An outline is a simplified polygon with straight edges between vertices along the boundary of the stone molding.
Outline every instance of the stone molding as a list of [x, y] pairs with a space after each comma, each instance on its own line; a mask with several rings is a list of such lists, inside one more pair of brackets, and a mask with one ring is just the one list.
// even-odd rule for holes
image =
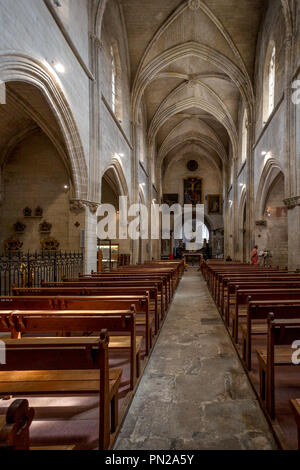
[[267, 226], [267, 221], [263, 220], [258, 220], [255, 222], [256, 226]]
[[195, 11], [199, 9], [201, 5], [201, 4], [200, 0], [189, 0], [188, 2], [188, 6], [190, 10]]
[[90, 210], [91, 214], [96, 214], [97, 211], [100, 204], [100, 203], [91, 202], [91, 201], [82, 200], [72, 199], [74, 200], [70, 200], [70, 210], [75, 213], [77, 214], [86, 209], [87, 207]]
[[284, 200], [284, 203], [288, 210], [295, 208], [296, 206], [300, 206], [300, 196], [294, 196], [296, 197], [291, 197]]

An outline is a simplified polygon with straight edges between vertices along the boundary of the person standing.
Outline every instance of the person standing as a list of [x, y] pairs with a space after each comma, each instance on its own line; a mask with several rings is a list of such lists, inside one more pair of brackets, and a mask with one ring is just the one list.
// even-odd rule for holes
[[259, 256], [258, 255], [258, 247], [256, 244], [251, 253], [251, 264], [254, 265], [258, 265]]

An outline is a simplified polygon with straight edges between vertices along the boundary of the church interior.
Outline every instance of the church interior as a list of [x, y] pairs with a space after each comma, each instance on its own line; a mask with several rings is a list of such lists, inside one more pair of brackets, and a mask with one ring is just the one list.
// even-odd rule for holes
[[[21, 450], [300, 450], [300, 9], [300, 0], [0, 0], [0, 450]], [[192, 237], [175, 228], [188, 207]], [[169, 234], [164, 231], [164, 211], [169, 214]], [[133, 233], [123, 229], [124, 213]], [[197, 208], [201, 208], [201, 221], [198, 225]]]

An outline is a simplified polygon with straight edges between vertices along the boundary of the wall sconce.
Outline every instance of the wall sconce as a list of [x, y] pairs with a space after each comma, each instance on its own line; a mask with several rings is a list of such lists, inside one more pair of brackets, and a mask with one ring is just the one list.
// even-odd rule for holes
[[65, 193], [67, 193], [69, 190], [69, 186], [68, 185], [64, 185], [63, 188]]

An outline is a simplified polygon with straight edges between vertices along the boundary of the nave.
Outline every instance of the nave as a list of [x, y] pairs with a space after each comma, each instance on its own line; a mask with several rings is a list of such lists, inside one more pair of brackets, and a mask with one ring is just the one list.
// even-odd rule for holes
[[160, 335], [115, 446], [115, 450], [154, 450], [263, 450], [278, 449], [274, 439], [227, 332], [208, 290], [205, 282], [196, 268], [189, 268], [182, 280], [174, 299]]

